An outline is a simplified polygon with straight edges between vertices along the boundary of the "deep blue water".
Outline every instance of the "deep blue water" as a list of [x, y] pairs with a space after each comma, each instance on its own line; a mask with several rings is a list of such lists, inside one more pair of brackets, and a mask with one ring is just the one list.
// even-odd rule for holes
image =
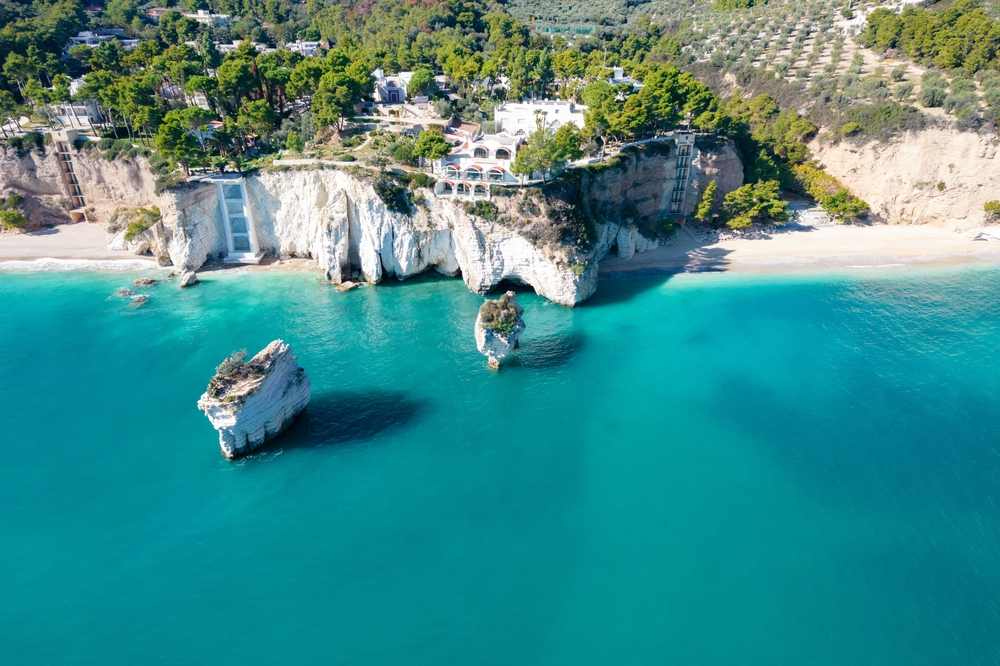
[[[419, 280], [338, 294], [311, 274], [208, 275], [194, 290], [159, 284], [141, 309], [110, 296], [135, 273], [0, 273], [0, 663], [409, 664], [1000, 664], [1000, 269], [965, 269], [768, 277], [701, 275], [602, 283], [595, 299], [572, 310], [523, 292], [527, 328], [518, 357], [496, 374], [475, 350], [471, 329], [480, 300], [456, 280]], [[313, 403], [292, 429], [265, 451], [236, 463], [221, 458], [216, 433], [195, 405], [215, 365], [233, 349], [256, 351], [278, 336], [289, 342], [313, 381]]]

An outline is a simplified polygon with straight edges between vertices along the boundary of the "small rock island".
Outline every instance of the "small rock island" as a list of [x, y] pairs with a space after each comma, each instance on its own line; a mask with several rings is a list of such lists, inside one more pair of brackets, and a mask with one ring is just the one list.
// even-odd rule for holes
[[523, 310], [517, 303], [515, 293], [509, 290], [496, 301], [486, 300], [480, 308], [475, 325], [475, 337], [478, 350], [488, 357], [489, 368], [499, 369], [500, 361], [518, 347], [518, 338], [525, 329], [525, 324], [522, 318]]
[[206, 415], [219, 434], [222, 452], [229, 460], [251, 452], [283, 431], [310, 401], [311, 384], [305, 370], [299, 366], [289, 346], [278, 338], [248, 361], [245, 351], [235, 353], [220, 364], [207, 389], [198, 402], [198, 406]]

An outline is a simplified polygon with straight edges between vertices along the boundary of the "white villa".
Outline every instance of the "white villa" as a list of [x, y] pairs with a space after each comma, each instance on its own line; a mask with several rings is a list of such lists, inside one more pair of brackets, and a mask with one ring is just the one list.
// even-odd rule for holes
[[96, 47], [101, 43], [117, 39], [121, 45], [126, 50], [132, 50], [139, 44], [139, 39], [124, 39], [124, 31], [120, 29], [99, 29], [94, 31], [80, 31], [77, 36], [69, 37], [70, 43], [67, 47], [77, 45], [86, 45], [92, 47]]
[[61, 126], [78, 127], [86, 127], [91, 124], [102, 122], [103, 118], [99, 110], [97, 102], [93, 100], [86, 100], [77, 102], [58, 104], [52, 105], [53, 121]]
[[567, 123], [573, 123], [582, 129], [585, 123], [584, 114], [586, 107], [566, 101], [552, 100], [533, 100], [529, 102], [517, 103], [505, 103], [496, 107], [494, 114], [495, 121], [500, 123], [503, 131], [515, 136], [525, 136], [536, 130], [536, 112], [542, 112], [546, 126], [555, 129]]
[[375, 80], [374, 91], [373, 97], [376, 103], [403, 103], [407, 94], [407, 87], [413, 75], [413, 72], [401, 72], [397, 74], [387, 76], [382, 68], [378, 68], [372, 74]]
[[632, 77], [624, 75], [624, 69], [621, 67], [614, 67], [612, 76], [607, 82], [612, 85], [631, 84], [634, 91], [641, 89], [644, 85]]
[[296, 40], [298, 41], [286, 43], [283, 48], [286, 50], [299, 54], [305, 57], [314, 56], [318, 53], [321, 46], [321, 43], [317, 41], [308, 41]]
[[228, 25], [230, 19], [230, 15], [222, 14], [214, 14], [207, 10], [198, 10], [194, 13], [186, 13], [182, 15], [188, 18], [194, 20], [210, 27]]
[[479, 135], [474, 139], [460, 142], [447, 157], [435, 161], [433, 168], [440, 177], [435, 187], [435, 195], [443, 197], [456, 197], [478, 199], [489, 199], [489, 184], [516, 184], [520, 180], [509, 170], [518, 149], [524, 142], [524, 138], [498, 135]]

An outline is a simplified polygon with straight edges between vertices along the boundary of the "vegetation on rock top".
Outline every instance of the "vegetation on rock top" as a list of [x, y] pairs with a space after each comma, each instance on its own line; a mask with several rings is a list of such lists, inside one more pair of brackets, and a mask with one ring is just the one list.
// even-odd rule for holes
[[523, 313], [523, 308], [517, 304], [515, 295], [511, 292], [506, 292], [497, 300], [487, 300], [481, 305], [479, 314], [482, 325], [486, 330], [494, 330], [505, 336], [509, 336], [514, 330]]

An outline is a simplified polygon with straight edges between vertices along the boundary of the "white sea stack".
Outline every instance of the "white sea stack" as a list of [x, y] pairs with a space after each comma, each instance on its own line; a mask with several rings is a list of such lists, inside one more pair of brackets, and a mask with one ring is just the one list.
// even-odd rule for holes
[[198, 401], [198, 406], [206, 415], [219, 434], [222, 452], [227, 458], [232, 459], [250, 452], [281, 433], [309, 403], [311, 387], [310, 381], [304, 369], [299, 366], [289, 346], [279, 339], [272, 342], [249, 361], [245, 361], [245, 351], [227, 359], [219, 366], [206, 391]]
[[523, 310], [517, 303], [515, 293], [509, 290], [497, 301], [486, 300], [480, 308], [475, 325], [475, 337], [478, 350], [487, 357], [490, 368], [499, 369], [500, 361], [517, 347], [520, 334], [525, 330], [525, 324], [522, 318]]
[[184, 288], [195, 285], [199, 283], [199, 279], [194, 271], [187, 271], [182, 274], [181, 279], [179, 285], [180, 288]]

